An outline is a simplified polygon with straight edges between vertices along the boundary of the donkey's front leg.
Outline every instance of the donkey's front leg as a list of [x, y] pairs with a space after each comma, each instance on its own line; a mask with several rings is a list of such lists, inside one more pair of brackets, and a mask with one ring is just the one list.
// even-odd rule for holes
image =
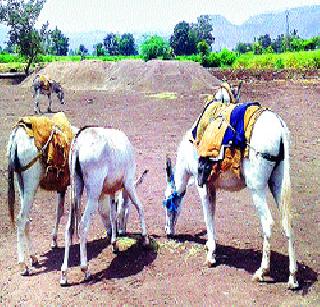
[[206, 184], [202, 188], [198, 186], [198, 189], [203, 208], [204, 219], [205, 219], [207, 230], [207, 250], [208, 248], [207, 257], [207, 263], [208, 267], [213, 267], [216, 263], [216, 242], [215, 219], [216, 196], [215, 188], [208, 188]]
[[50, 94], [48, 94], [48, 105], [47, 112], [50, 113], [52, 112], [52, 95]]
[[34, 100], [34, 112], [35, 114], [39, 114], [40, 113], [39, 102], [40, 94], [40, 90], [38, 90], [40, 89], [36, 90], [33, 96]]

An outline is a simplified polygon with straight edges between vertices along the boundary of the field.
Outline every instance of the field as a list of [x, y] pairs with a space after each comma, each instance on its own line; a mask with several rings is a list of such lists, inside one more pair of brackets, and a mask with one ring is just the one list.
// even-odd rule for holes
[[[37, 193], [31, 216], [31, 233], [41, 263], [29, 277], [21, 277], [16, 262], [16, 234], [9, 221], [6, 200], [6, 170], [5, 145], [12, 127], [19, 117], [33, 113], [31, 90], [29, 85], [0, 85], [1, 131], [0, 194], [0, 245], [0, 305], [174, 305], [217, 305], [256, 306], [320, 305], [320, 284], [318, 280], [320, 269], [320, 201], [319, 116], [320, 84], [318, 80], [295, 80], [247, 81], [243, 86], [242, 101], [259, 101], [281, 115], [291, 130], [291, 155], [292, 197], [300, 289], [294, 292], [287, 290], [288, 270], [287, 242], [281, 230], [278, 212], [269, 194], [268, 199], [275, 223], [271, 243], [271, 278], [265, 283], [255, 283], [250, 279], [260, 264], [262, 243], [259, 221], [247, 190], [234, 193], [219, 191], [217, 197], [216, 227], [218, 240], [217, 253], [218, 266], [208, 269], [205, 264], [206, 230], [199, 198], [195, 186], [187, 190], [183, 210], [177, 225], [177, 237], [171, 241], [167, 239], [164, 232], [165, 214], [162, 204], [165, 187], [165, 158], [168, 153], [174, 160], [177, 147], [183, 135], [202, 110], [204, 97], [214, 89], [205, 86], [191, 87], [186, 73], [179, 73], [172, 68], [186, 69], [173, 63], [164, 65], [155, 63], [162, 72], [170, 71], [168, 77], [160, 79], [148, 77], [145, 81], [150, 91], [143, 91], [143, 75], [139, 80], [139, 87], [121, 82], [126, 76], [119, 73], [118, 82], [124, 86], [122, 91], [111, 86], [93, 86], [99, 79], [81, 80], [82, 84], [94, 87], [79, 89], [76, 85], [77, 79], [65, 79], [66, 105], [60, 105], [54, 96], [53, 111], [64, 111], [72, 123], [79, 126], [88, 125], [100, 125], [121, 129], [128, 135], [136, 150], [138, 176], [146, 168], [149, 172], [137, 193], [144, 205], [146, 222], [152, 243], [149, 249], [144, 249], [136, 240], [140, 231], [136, 210], [132, 208], [128, 227], [129, 236], [120, 240], [121, 251], [117, 256], [112, 253], [99, 217], [95, 216], [90, 232], [88, 247], [89, 265], [94, 278], [89, 282], [84, 282], [79, 266], [79, 245], [77, 241], [71, 250], [71, 268], [69, 272], [70, 287], [61, 288], [59, 284], [61, 263], [63, 259], [64, 231], [67, 215], [63, 216], [58, 235], [58, 249], [50, 250], [51, 228], [54, 222], [56, 194], [42, 191]], [[196, 66], [189, 66], [189, 74], [198, 81], [209, 77], [200, 76]], [[58, 74], [63, 78], [68, 75], [59, 68]], [[45, 98], [41, 98], [41, 108], [45, 110]], [[133, 68], [129, 66], [127, 72], [131, 75]], [[66, 211], [70, 205], [67, 198]]]

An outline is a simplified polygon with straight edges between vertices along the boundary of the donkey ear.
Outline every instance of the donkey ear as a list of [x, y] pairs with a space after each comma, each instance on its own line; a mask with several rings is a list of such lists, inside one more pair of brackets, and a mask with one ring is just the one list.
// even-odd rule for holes
[[172, 175], [172, 163], [170, 157], [167, 156], [166, 161], [166, 167], [167, 181], [169, 182]]
[[241, 89], [243, 82], [243, 80], [240, 80], [237, 91], [237, 95], [236, 98], [237, 102], [240, 102]]

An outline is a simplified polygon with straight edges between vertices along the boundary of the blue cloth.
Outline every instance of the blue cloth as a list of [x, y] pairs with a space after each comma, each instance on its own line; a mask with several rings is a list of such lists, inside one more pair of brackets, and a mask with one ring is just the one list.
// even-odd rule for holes
[[247, 103], [242, 103], [236, 106], [232, 112], [231, 111], [230, 121], [230, 125], [233, 129], [232, 130], [229, 126], [227, 129], [225, 133], [224, 137], [222, 141], [222, 145], [226, 145], [231, 143], [231, 147], [235, 148], [244, 149], [246, 146], [244, 123], [244, 116], [247, 109], [252, 106], [259, 106], [261, 105], [257, 102], [245, 102]]

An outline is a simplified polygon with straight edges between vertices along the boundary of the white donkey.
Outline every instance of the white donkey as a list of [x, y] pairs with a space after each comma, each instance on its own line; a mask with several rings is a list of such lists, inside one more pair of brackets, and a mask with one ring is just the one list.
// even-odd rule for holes
[[[20, 266], [20, 273], [24, 276], [29, 275], [30, 271], [25, 256], [25, 249], [27, 246], [27, 254], [31, 261], [31, 266], [38, 262], [33, 249], [29, 231], [30, 225], [29, 214], [33, 203], [34, 197], [39, 187], [41, 181], [46, 175], [46, 167], [43, 162], [40, 152], [34, 143], [34, 139], [29, 136], [23, 127], [17, 126], [11, 133], [7, 146], [8, 168], [8, 207], [12, 223], [14, 223], [14, 213], [15, 195], [14, 174], [16, 174], [20, 198], [20, 211], [16, 219], [17, 229], [17, 242], [18, 262]], [[57, 247], [57, 231], [59, 222], [64, 211], [65, 196], [66, 190], [56, 192], [58, 196], [56, 211], [56, 220], [52, 232], [52, 248]], [[44, 152], [48, 144], [49, 139], [42, 149]], [[79, 129], [72, 127], [74, 133]], [[55, 133], [59, 133], [58, 129]]]
[[261, 265], [254, 275], [252, 280], [263, 281], [265, 276], [270, 272], [270, 240], [273, 221], [266, 199], [266, 194], [269, 186], [275, 201], [282, 214], [282, 225], [288, 238], [289, 252], [289, 266], [290, 274], [288, 283], [289, 289], [295, 289], [299, 286], [296, 277], [297, 269], [294, 246], [294, 240], [290, 217], [291, 193], [289, 155], [289, 131], [283, 120], [276, 114], [270, 111], [264, 111], [257, 120], [254, 126], [250, 143], [249, 158], [244, 158], [241, 162], [241, 179], [237, 179], [231, 172], [223, 173], [217, 180], [210, 179], [210, 174], [214, 162], [210, 161], [210, 158], [199, 158], [196, 148], [189, 142], [191, 130], [187, 132], [179, 146], [177, 153], [175, 170], [173, 174], [170, 160], [167, 161], [167, 180], [166, 199], [164, 203], [166, 207], [166, 235], [174, 235], [176, 222], [181, 210], [181, 205], [190, 177], [198, 178], [198, 189], [203, 208], [204, 218], [207, 228], [207, 261], [209, 267], [216, 264], [216, 240], [215, 223], [216, 189], [222, 189], [232, 191], [236, 191], [247, 187], [250, 191], [261, 222], [263, 235], [263, 252]]
[[[105, 201], [109, 194], [113, 194], [117, 191], [123, 189], [124, 197], [125, 202], [132, 201], [138, 211], [145, 245], [149, 243], [144, 218], [144, 209], [136, 194], [135, 185], [135, 173], [136, 167], [133, 147], [125, 134], [119, 130], [107, 129], [100, 127], [85, 127], [81, 129], [72, 142], [70, 158], [71, 192], [71, 207], [70, 214], [65, 233], [65, 250], [64, 261], [61, 268], [61, 278], [60, 283], [62, 286], [67, 285], [67, 273], [69, 253], [71, 241], [71, 237], [73, 233], [79, 231], [80, 243], [80, 266], [85, 275], [85, 281], [91, 276], [88, 270], [87, 250], [86, 243], [92, 215], [98, 210], [105, 225], [108, 221], [109, 216], [107, 213], [109, 204]], [[116, 213], [114, 204], [111, 202], [110, 215], [112, 233], [111, 242], [114, 251], [116, 251]], [[80, 221], [80, 199], [85, 186], [87, 193], [88, 201]], [[127, 204], [122, 208], [128, 208]], [[124, 213], [120, 216], [124, 217]]]
[[45, 84], [44, 86], [42, 79], [41, 81], [40, 75], [36, 75], [36, 76], [33, 81], [33, 88], [34, 92], [33, 96], [34, 100], [34, 112], [37, 114], [41, 113], [39, 105], [40, 95], [40, 94], [47, 95], [48, 99], [48, 103], [47, 112], [52, 112], [52, 93], [56, 93], [59, 100], [61, 104], [64, 104], [64, 92], [61, 85], [57, 82], [54, 80], [45, 80], [47, 83], [46, 87]]

